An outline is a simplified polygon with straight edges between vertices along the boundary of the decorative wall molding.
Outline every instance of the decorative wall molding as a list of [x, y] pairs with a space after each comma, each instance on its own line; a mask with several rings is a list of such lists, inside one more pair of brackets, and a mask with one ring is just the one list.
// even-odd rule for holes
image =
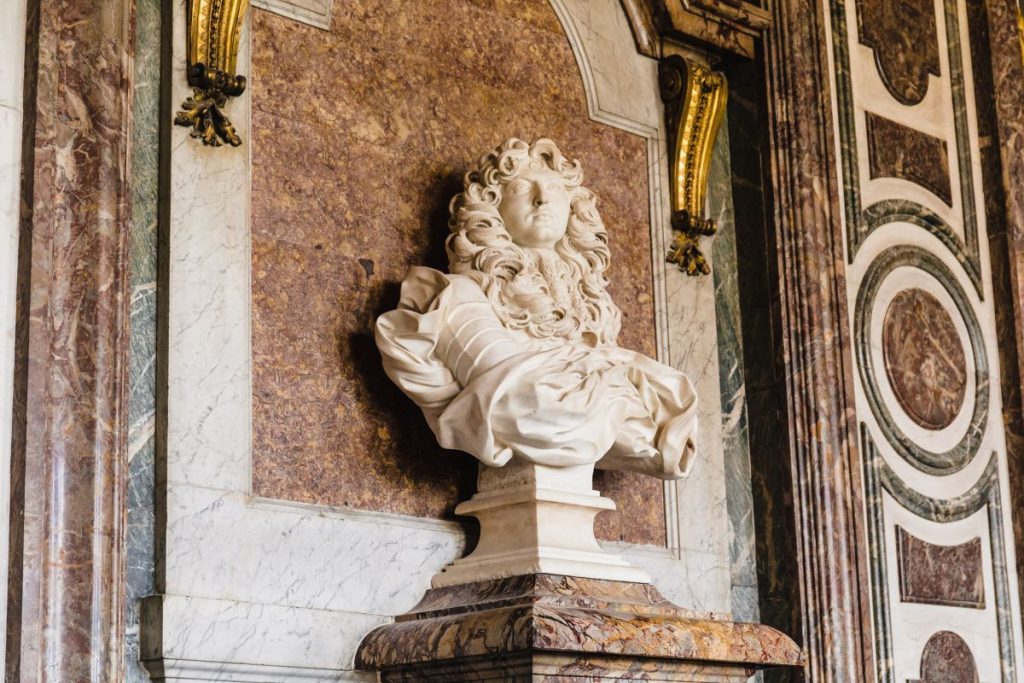
[[333, 0], [251, 0], [252, 7], [261, 9], [325, 30], [331, 30], [331, 16], [333, 5]]
[[900, 601], [907, 602], [984, 609], [985, 605], [982, 550], [980, 537], [955, 545], [939, 545], [922, 540], [897, 525], [896, 530], [897, 561], [900, 580]]
[[934, 3], [930, 0], [906, 0], [896, 3], [885, 0], [857, 0], [856, 5], [860, 42], [873, 49], [877, 68], [883, 82], [891, 95], [902, 104], [909, 106], [919, 104], [927, 94], [929, 74], [940, 77], [939, 44]]
[[846, 275], [843, 268], [841, 214], [836, 202], [835, 156], [828, 131], [831, 124], [830, 92], [825, 37], [828, 26], [822, 3], [811, 0], [772, 3], [772, 25], [767, 34], [765, 56], [768, 67], [768, 131], [771, 147], [771, 173], [781, 315], [778, 331], [785, 361], [785, 377], [800, 590], [802, 639], [808, 659], [805, 678], [816, 681], [870, 681], [870, 604], [868, 597], [860, 475], [855, 465], [858, 457], [849, 334], [843, 321], [847, 320]]
[[978, 683], [979, 679], [974, 657], [968, 645], [957, 635], [949, 631], [940, 631], [928, 640], [921, 657], [920, 678], [907, 683], [930, 683], [931, 681], [954, 680], [960, 683]]
[[952, 207], [952, 193], [950, 185], [950, 169], [946, 141], [870, 112], [865, 112], [865, 122], [870, 174], [871, 179], [888, 177], [903, 179], [925, 187], [948, 205]]
[[74, 681], [120, 681], [123, 667], [124, 561], [123, 519], [128, 420], [127, 405], [130, 202], [129, 170], [130, 96], [123, 88], [132, 81], [133, 45], [131, 39], [132, 3], [126, 0], [98, 3], [87, 0], [34, 4], [36, 45], [29, 46], [26, 118], [33, 120], [33, 135], [22, 171], [26, 183], [22, 277], [24, 335], [18, 342], [12, 481], [20, 483], [12, 508], [12, 569], [8, 632], [17, 634], [20, 654], [7, 658], [9, 680]]
[[665, 105], [666, 128], [668, 137], [670, 190], [672, 213], [671, 223], [676, 235], [667, 259], [689, 275], [709, 274], [710, 266], [698, 245], [699, 237], [714, 235], [716, 228], [714, 220], [704, 216], [707, 187], [713, 148], [726, 107], [728, 88], [724, 75], [705, 66], [677, 55], [668, 55], [659, 64], [659, 78], [661, 97]]
[[[15, 0], [0, 5], [0, 294], [0, 408], [0, 585], [6, 586], [8, 581], [10, 537], [11, 448], [13, 432], [16, 339], [20, 225], [22, 141], [22, 131], [24, 108], [24, 70], [26, 39], [27, 0]], [[0, 662], [6, 662], [6, 632], [0, 635]], [[0, 593], [0, 614], [7, 614], [7, 590]]]
[[[983, 332], [972, 304], [956, 277], [942, 261], [931, 252], [912, 245], [899, 245], [889, 249], [872, 261], [861, 281], [853, 313], [853, 337], [860, 379], [868, 405], [887, 441], [901, 457], [918, 469], [929, 474], [952, 474], [967, 466], [974, 458], [987, 433], [990, 422], [990, 368]], [[884, 397], [882, 384], [884, 373], [880, 372], [873, 342], [872, 316], [879, 290], [887, 278], [898, 268], [917, 268], [937, 280], [952, 299], [968, 333], [973, 360], [974, 394], [971, 400], [971, 418], [961, 437], [947, 449], [939, 451], [926, 447], [900, 427]]]
[[978, 219], [974, 183], [974, 164], [970, 144], [958, 5], [956, 0], [944, 0], [946, 33], [953, 125], [958, 175], [959, 221], [963, 228], [955, 229], [939, 213], [938, 207], [932, 208], [907, 198], [887, 200], [864, 207], [862, 201], [865, 190], [858, 158], [864, 146], [857, 136], [857, 119], [862, 103], [854, 99], [854, 86], [851, 76], [851, 42], [848, 30], [847, 7], [850, 0], [829, 0], [833, 52], [836, 65], [834, 73], [839, 140], [843, 203], [848, 263], [853, 263], [859, 249], [869, 235], [882, 225], [897, 221], [908, 222], [923, 228], [947, 244], [965, 268], [977, 291], [982, 294]]
[[869, 550], [872, 560], [872, 591], [875, 616], [876, 672], [878, 683], [895, 683], [899, 679], [894, 670], [893, 612], [890, 590], [886, 534], [887, 526], [883, 516], [883, 492], [904, 509], [925, 520], [940, 524], [961, 522], [983, 510], [988, 526], [988, 542], [991, 554], [991, 580], [995, 589], [994, 611], [997, 623], [998, 652], [994, 652], [1002, 683], [1014, 683], [1017, 679], [1017, 645], [1014, 634], [1014, 614], [1012, 585], [1006, 541], [998, 454], [992, 453], [982, 474], [969, 490], [951, 499], [933, 498], [920, 493], [897, 475], [881, 456], [867, 426], [861, 424], [861, 438], [869, 519]]

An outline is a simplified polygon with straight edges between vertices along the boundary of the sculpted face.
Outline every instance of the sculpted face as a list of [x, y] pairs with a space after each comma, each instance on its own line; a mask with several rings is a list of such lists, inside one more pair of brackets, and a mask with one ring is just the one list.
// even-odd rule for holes
[[570, 199], [562, 176], [541, 162], [533, 162], [505, 184], [498, 209], [511, 239], [519, 246], [531, 248], [552, 248], [565, 234], [570, 214]]

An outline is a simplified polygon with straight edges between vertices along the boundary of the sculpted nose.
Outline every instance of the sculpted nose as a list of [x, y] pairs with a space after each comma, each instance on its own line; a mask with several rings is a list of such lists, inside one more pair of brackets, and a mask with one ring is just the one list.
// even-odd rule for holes
[[534, 206], [540, 206], [549, 202], [550, 199], [549, 194], [543, 186], [539, 186], [535, 189], [533, 202]]

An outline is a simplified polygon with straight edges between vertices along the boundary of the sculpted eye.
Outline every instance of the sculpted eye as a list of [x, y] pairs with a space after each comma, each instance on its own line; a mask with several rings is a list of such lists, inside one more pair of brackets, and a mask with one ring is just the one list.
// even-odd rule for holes
[[528, 184], [524, 182], [521, 181], [512, 183], [507, 190], [513, 194], [522, 194], [528, 191]]

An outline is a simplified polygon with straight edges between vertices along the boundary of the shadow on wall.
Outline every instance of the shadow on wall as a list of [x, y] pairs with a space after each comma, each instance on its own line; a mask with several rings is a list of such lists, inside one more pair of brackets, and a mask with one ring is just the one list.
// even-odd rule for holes
[[[451, 472], [456, 472], [457, 500], [445, 514], [453, 517], [454, 504], [470, 498], [476, 490], [476, 459], [466, 453], [432, 447], [424, 459], [423, 446], [436, 444], [436, 438], [415, 404], [385, 374], [374, 336], [374, 325], [378, 316], [398, 306], [401, 282], [372, 277], [376, 265], [369, 259], [359, 259], [367, 277], [368, 296], [365, 309], [357, 313], [358, 318], [367, 322], [361, 331], [347, 335], [337, 331], [339, 365], [351, 361], [360, 384], [361, 394], [373, 411], [382, 414], [411, 417], [395, 424], [392, 437], [396, 442], [397, 464], [410, 480], [445, 485], [451, 481]], [[447, 272], [448, 260], [444, 245], [448, 234], [449, 200], [463, 188], [461, 175], [450, 173], [434, 173], [431, 184], [433, 199], [427, 223], [430, 231], [430, 238], [425, 249], [411, 262]], [[471, 547], [478, 532], [475, 519], [458, 517], [465, 528]], [[344, 307], [346, 302], [339, 302], [339, 307]]]

